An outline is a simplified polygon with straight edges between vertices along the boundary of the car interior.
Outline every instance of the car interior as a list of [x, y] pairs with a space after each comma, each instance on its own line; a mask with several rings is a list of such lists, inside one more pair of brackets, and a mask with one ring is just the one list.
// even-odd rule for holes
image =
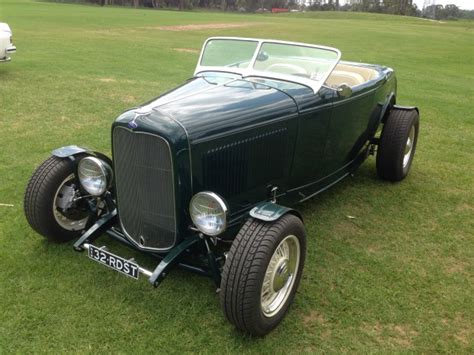
[[[263, 61], [255, 61], [254, 69], [261, 71], [268, 71], [276, 73], [294, 75], [319, 80], [318, 75], [322, 76], [323, 74], [327, 73], [329, 63], [289, 58], [284, 58], [284, 61], [276, 57], [271, 57]], [[342, 62], [337, 64], [331, 74], [327, 79], [325, 84], [332, 87], [337, 87], [344, 83], [351, 87], [354, 87], [377, 78], [379, 74], [376, 70], [370, 68]]]
[[339, 63], [334, 69], [331, 74], [326, 81], [326, 85], [333, 87], [337, 87], [344, 83], [352, 87], [356, 86], [377, 78], [379, 73], [375, 70], [370, 68], [352, 65], [344, 64]]

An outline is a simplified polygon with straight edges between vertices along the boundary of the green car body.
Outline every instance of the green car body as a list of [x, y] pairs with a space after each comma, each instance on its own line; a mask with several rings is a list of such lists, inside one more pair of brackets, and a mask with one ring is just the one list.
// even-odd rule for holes
[[136, 132], [144, 132], [162, 137], [169, 143], [173, 162], [175, 194], [178, 234], [177, 243], [188, 235], [192, 222], [189, 215], [188, 207], [193, 194], [202, 191], [212, 191], [223, 197], [229, 205], [229, 219], [227, 237], [232, 238], [253, 207], [272, 199], [271, 189], [277, 187], [276, 198], [278, 204], [292, 207], [332, 185], [356, 169], [367, 157], [370, 145], [396, 95], [396, 79], [393, 71], [387, 67], [370, 66], [381, 74], [378, 78], [356, 88], [348, 99], [339, 97], [336, 91], [324, 87], [316, 94], [303, 85], [293, 83], [283, 90], [274, 87], [274, 80], [266, 80], [259, 84], [239, 78], [232, 74], [212, 72], [191, 79], [181, 86], [148, 103], [153, 109], [137, 116], [137, 107], [119, 116], [112, 126], [113, 154], [115, 158], [114, 130], [120, 128]]
[[[398, 182], [408, 174], [416, 147], [419, 123], [418, 108], [396, 106], [397, 82], [393, 69], [382, 66], [340, 61], [340, 52], [333, 48], [288, 42], [233, 38], [211, 38], [205, 42], [194, 76], [180, 86], [144, 104], [125, 111], [113, 123], [111, 128], [112, 158], [75, 145], [60, 148], [34, 172], [25, 195], [25, 214], [32, 228], [54, 242], [76, 239], [74, 250], [87, 250], [90, 258], [136, 279], [143, 273], [156, 288], [174, 266], [213, 278], [221, 296], [221, 302], [227, 317], [236, 327], [255, 335], [264, 335], [280, 323], [295, 295], [304, 265], [306, 238], [301, 214], [296, 205], [322, 192], [353, 172], [377, 147], [377, 172], [381, 178]], [[133, 248], [161, 259], [154, 270], [147, 270], [132, 261], [92, 245], [104, 233]]]

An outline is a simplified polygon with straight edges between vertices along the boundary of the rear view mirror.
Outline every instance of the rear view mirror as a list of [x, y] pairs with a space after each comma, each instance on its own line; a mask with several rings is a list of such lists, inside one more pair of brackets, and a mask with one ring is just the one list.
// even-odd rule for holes
[[352, 90], [350, 86], [344, 83], [343, 83], [339, 85], [337, 89], [338, 96], [345, 98], [350, 97], [352, 94]]

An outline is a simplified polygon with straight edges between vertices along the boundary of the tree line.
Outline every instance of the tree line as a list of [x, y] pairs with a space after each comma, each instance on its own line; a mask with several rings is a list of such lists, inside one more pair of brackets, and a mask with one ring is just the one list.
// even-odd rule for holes
[[422, 16], [428, 18], [439, 20], [449, 19], [447, 20], [463, 18], [470, 19], [474, 19], [474, 10], [464, 10], [460, 9], [455, 5], [449, 4], [445, 6], [439, 5], [432, 5], [427, 7], [423, 9]]
[[431, 5], [420, 10], [412, 0], [350, 0], [346, 1], [340, 0], [52, 0], [63, 2], [74, 2], [93, 3], [103, 6], [112, 5], [157, 8], [173, 8], [183, 10], [198, 8], [226, 11], [253, 12], [262, 12], [269, 11], [273, 8], [283, 8], [298, 11], [348, 11], [382, 13], [399, 15], [423, 17], [440, 20], [445, 19], [452, 19], [465, 18], [474, 19], [474, 10], [461, 10], [455, 5]]
[[413, 0], [353, 0], [341, 5], [342, 1], [336, 0], [315, 0], [313, 4], [309, 6], [309, 10], [324, 11], [350, 11], [367, 12], [382, 13], [412, 16], [417, 16], [419, 11], [417, 7], [413, 2]]

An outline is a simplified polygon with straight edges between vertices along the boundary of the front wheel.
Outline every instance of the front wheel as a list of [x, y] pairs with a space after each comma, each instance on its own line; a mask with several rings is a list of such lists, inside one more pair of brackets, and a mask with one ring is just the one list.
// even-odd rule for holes
[[278, 325], [285, 315], [294, 297], [300, 281], [305, 259], [306, 244], [304, 227], [302, 221], [296, 216], [289, 214], [274, 222], [264, 222], [253, 219], [249, 219], [241, 229], [233, 242], [224, 266], [221, 285], [221, 304], [228, 320], [241, 330], [253, 335], [265, 335]]
[[51, 156], [38, 167], [30, 179], [27, 186], [24, 198], [24, 210], [27, 220], [32, 228], [37, 232], [49, 240], [56, 242], [65, 242], [79, 237], [88, 224], [91, 217], [90, 207], [86, 199], [81, 196], [78, 184], [76, 182], [72, 165], [68, 159], [62, 159], [55, 156]]

